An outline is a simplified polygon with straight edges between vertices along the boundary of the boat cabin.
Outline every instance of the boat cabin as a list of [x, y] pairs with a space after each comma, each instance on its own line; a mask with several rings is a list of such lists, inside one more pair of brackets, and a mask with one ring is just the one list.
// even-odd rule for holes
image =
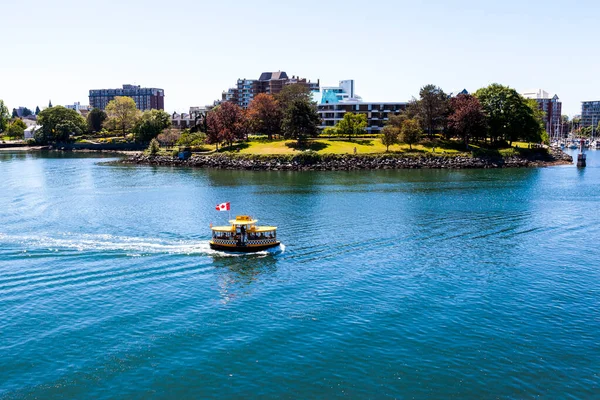
[[212, 233], [211, 247], [215, 248], [222, 248], [235, 250], [239, 248], [256, 249], [260, 250], [278, 245], [277, 236], [277, 227], [271, 226], [256, 226], [258, 221], [249, 216], [244, 215], [235, 217], [237, 219], [229, 221], [231, 225], [227, 226], [219, 226], [211, 227]]

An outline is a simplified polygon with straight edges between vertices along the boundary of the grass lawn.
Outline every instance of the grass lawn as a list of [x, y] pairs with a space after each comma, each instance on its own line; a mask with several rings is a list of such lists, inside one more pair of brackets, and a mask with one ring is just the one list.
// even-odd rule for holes
[[[353, 141], [336, 140], [328, 139], [318, 139], [310, 142], [308, 149], [315, 151], [320, 154], [353, 154], [355, 147], [358, 154], [371, 154], [384, 153], [386, 148], [379, 139], [357, 139]], [[241, 154], [259, 154], [264, 155], [275, 154], [296, 154], [302, 151], [295, 148], [295, 141], [273, 140], [275, 141], [252, 141], [235, 145], [233, 147], [233, 152]], [[412, 153], [432, 153], [432, 145], [418, 144], [413, 146]], [[390, 145], [390, 152], [403, 153], [411, 152], [407, 144]], [[440, 145], [436, 144], [435, 154], [455, 154], [460, 152], [453, 148], [440, 147]], [[223, 152], [232, 151], [226, 147]]]
[[[298, 149], [294, 140], [274, 140], [258, 139], [236, 143], [230, 147], [219, 146], [219, 153], [230, 153], [248, 155], [288, 155], [299, 154], [304, 150], [311, 150], [321, 154], [353, 154], [356, 147], [357, 154], [382, 154], [386, 152], [386, 148], [379, 138], [358, 138], [351, 141], [340, 139], [322, 139], [309, 140], [308, 148]], [[473, 152], [475, 155], [506, 156], [517, 154], [518, 149], [528, 149], [529, 143], [515, 142], [512, 147], [504, 149], [492, 148], [485, 144], [475, 143], [470, 143], [470, 149], [466, 151], [462, 142], [438, 138], [431, 141], [427, 139], [420, 144], [413, 145], [411, 151], [408, 144], [400, 144], [394, 145], [389, 148], [390, 153], [419, 155], [419, 154], [454, 155], [462, 154], [469, 155]], [[162, 148], [160, 153], [171, 154], [172, 150]], [[215, 146], [207, 146], [206, 150], [215, 150]]]

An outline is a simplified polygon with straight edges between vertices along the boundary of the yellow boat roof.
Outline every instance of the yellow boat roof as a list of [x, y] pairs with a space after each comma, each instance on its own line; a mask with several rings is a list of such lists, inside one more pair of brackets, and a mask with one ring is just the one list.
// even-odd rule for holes
[[[271, 226], [258, 226], [254, 228], [256, 229], [249, 230], [249, 232], [261, 233], [262, 232], [269, 232], [277, 230], [277, 227]], [[211, 228], [213, 231], [222, 232], [232, 232], [234, 231], [234, 227], [233, 225], [231, 226], [214, 226]]]
[[213, 231], [224, 232], [233, 232], [234, 230], [232, 226], [215, 226], [211, 228]]
[[252, 219], [252, 217], [245, 215], [238, 215], [235, 220], [230, 220], [229, 222], [233, 225], [243, 225], [254, 224], [258, 222], [258, 220]]

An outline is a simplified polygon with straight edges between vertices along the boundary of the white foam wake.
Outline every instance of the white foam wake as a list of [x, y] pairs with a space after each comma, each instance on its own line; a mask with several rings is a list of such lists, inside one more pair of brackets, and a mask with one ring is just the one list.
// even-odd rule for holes
[[[47, 235], [20, 235], [13, 236], [0, 233], [0, 243], [18, 245], [26, 251], [37, 250], [57, 251], [66, 250], [74, 250], [82, 252], [122, 252], [132, 256], [137, 256], [151, 254], [219, 255], [224, 256], [241, 256], [245, 253], [228, 253], [214, 250], [210, 248], [208, 240], [199, 241], [183, 240], [168, 240], [164, 239], [118, 236], [106, 234], [84, 234], [64, 233], [53, 236]], [[277, 247], [257, 254], [281, 254], [286, 250], [283, 244]]]

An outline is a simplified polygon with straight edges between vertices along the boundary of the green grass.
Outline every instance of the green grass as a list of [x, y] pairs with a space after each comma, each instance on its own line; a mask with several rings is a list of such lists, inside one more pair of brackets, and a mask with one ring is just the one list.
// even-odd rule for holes
[[[354, 148], [359, 155], [374, 154], [386, 154], [386, 147], [382, 144], [380, 139], [362, 138], [350, 141], [341, 138], [329, 139], [315, 139], [308, 141], [304, 147], [299, 147], [296, 141], [290, 140], [269, 140], [264, 137], [251, 138], [249, 142], [238, 142], [231, 146], [219, 146], [218, 153], [230, 154], [267, 156], [272, 155], [298, 155], [309, 149], [321, 155], [330, 154], [338, 155], [349, 154], [354, 154]], [[486, 143], [471, 143], [468, 151], [462, 142], [454, 140], [447, 140], [439, 138], [433, 139], [424, 139], [421, 143], [413, 145], [411, 150], [408, 144], [399, 144], [390, 146], [388, 153], [414, 155], [424, 154], [447, 155], [466, 155], [500, 157], [512, 156], [528, 151], [529, 143], [521, 142], [513, 142], [513, 147], [497, 149]], [[205, 150], [215, 150], [215, 146], [206, 145]], [[169, 150], [164, 152], [170, 155], [173, 150]]]
[[[232, 152], [240, 154], [279, 155], [297, 154], [305, 150], [311, 150], [321, 154], [354, 154], [355, 147], [358, 154], [377, 154], [386, 152], [386, 148], [379, 139], [362, 139], [351, 141], [336, 139], [317, 139], [308, 142], [306, 148], [298, 148], [295, 141], [291, 140], [256, 141], [252, 140], [244, 143], [235, 145], [231, 148], [227, 147], [220, 149], [220, 152]], [[432, 153], [433, 145], [424, 143], [414, 145], [411, 151], [408, 144], [404, 144], [394, 145], [389, 148], [390, 152], [399, 153]], [[435, 154], [456, 154], [461, 152], [457, 149], [441, 144], [435, 144]]]

